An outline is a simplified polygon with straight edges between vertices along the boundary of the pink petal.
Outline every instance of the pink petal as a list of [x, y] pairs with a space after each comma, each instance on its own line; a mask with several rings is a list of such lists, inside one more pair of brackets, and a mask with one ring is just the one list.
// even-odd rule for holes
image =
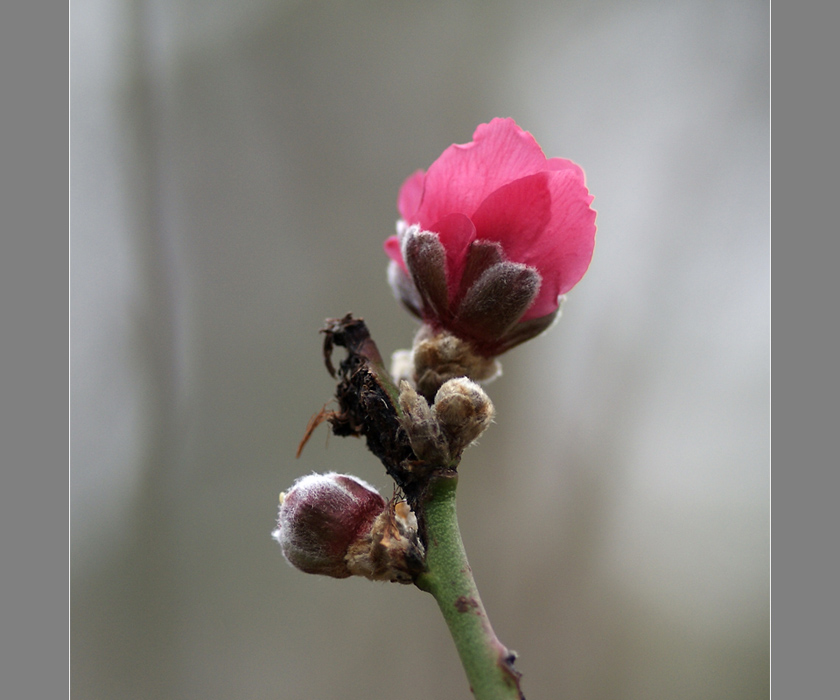
[[425, 178], [425, 189], [417, 214], [418, 221], [425, 229], [447, 214], [457, 212], [470, 216], [488, 195], [509, 181], [546, 169], [546, 158], [531, 134], [518, 127], [513, 119], [501, 119], [497, 118], [486, 124], [479, 125], [474, 133], [473, 141], [467, 144], [453, 144], [430, 166]]
[[425, 172], [422, 170], [417, 170], [405, 180], [399, 191], [397, 205], [399, 211], [403, 219], [410, 224], [418, 222], [415, 216], [421, 202], [424, 188]]
[[581, 278], [587, 269], [593, 253], [595, 232], [595, 212], [588, 206], [592, 200], [575, 167], [539, 173], [523, 178], [501, 187], [484, 201], [473, 216], [479, 240], [493, 240], [501, 243], [509, 260], [536, 267], [544, 279], [536, 301], [522, 318], [526, 320], [549, 314], [557, 308], [557, 297], [571, 289]]
[[383, 245], [384, 250], [390, 259], [399, 264], [403, 271], [407, 272], [407, 268], [403, 259], [402, 256], [400, 244], [398, 237], [395, 235], [386, 239]]
[[577, 174], [581, 182], [585, 184], [585, 175], [583, 169], [573, 161], [561, 158], [552, 158], [547, 160], [546, 166], [545, 170], [572, 170]]
[[557, 308], [557, 297], [571, 290], [580, 280], [588, 269], [594, 251], [596, 230], [596, 212], [589, 206], [593, 200], [582, 181], [575, 177], [570, 177], [567, 171], [549, 173], [549, 186], [552, 196], [552, 214], [550, 222], [543, 235], [542, 256], [541, 261], [533, 260], [538, 269], [545, 269], [544, 276], [545, 282], [535, 303], [524, 316], [523, 321], [549, 313]]
[[540, 172], [513, 181], [499, 188], [485, 199], [473, 216], [479, 240], [497, 241], [501, 244], [508, 260], [538, 266], [531, 260], [538, 260], [543, 256], [546, 243], [543, 239], [543, 234], [550, 221], [552, 213], [552, 197], [548, 184], [549, 172]]

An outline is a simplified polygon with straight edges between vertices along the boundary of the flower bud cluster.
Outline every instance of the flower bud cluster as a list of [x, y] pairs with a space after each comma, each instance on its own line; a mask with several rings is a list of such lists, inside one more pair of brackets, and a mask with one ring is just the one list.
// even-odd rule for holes
[[438, 465], [456, 465], [465, 449], [481, 436], [492, 421], [495, 413], [492, 402], [478, 384], [463, 376], [447, 380], [437, 391], [431, 406], [406, 380], [400, 383], [400, 406], [403, 413], [401, 424], [416, 455], [423, 461]]
[[416, 517], [404, 501], [386, 502], [373, 487], [355, 476], [329, 473], [314, 474], [299, 478], [287, 493], [281, 493], [277, 527], [272, 534], [289, 563], [304, 572], [342, 578], [357, 575], [373, 580], [410, 583], [423, 567], [424, 549], [418, 538]]
[[[394, 386], [382, 377], [381, 358], [367, 332], [353, 341], [365, 350], [355, 350], [337, 334], [349, 325], [329, 326], [324, 355], [331, 375], [336, 376], [329, 357], [333, 341], [348, 348], [354, 361], [342, 363], [343, 378], [337, 394], [341, 411], [318, 414], [347, 428], [335, 434], [364, 435], [392, 476], [395, 465], [415, 464], [411, 452], [429, 467], [428, 473], [456, 468], [464, 450], [482, 434], [494, 418], [494, 405], [477, 383], [492, 380], [502, 372], [496, 357], [547, 330], [559, 316], [564, 295], [580, 281], [590, 264], [595, 244], [595, 213], [582, 168], [565, 158], [547, 158], [533, 136], [510, 119], [495, 119], [476, 128], [471, 143], [450, 145], [428, 169], [415, 171], [401, 186], [396, 204], [400, 214], [396, 234], [385, 241], [390, 286], [401, 303], [423, 323], [410, 350], [395, 353], [391, 375], [399, 386], [399, 409], [393, 404]], [[277, 528], [273, 533], [289, 563], [303, 571], [342, 579], [356, 574], [374, 580], [413, 582], [423, 570], [425, 554], [414, 513], [405, 502], [386, 501], [371, 486], [353, 476], [331, 473], [300, 478], [281, 499]], [[383, 446], [382, 438], [397, 444], [396, 457]], [[364, 396], [377, 398], [372, 404], [360, 399]]]

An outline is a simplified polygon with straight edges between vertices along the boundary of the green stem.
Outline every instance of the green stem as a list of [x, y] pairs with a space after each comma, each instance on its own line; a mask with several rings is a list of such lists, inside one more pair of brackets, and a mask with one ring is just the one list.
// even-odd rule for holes
[[420, 575], [416, 582], [417, 587], [432, 594], [438, 603], [454, 641], [473, 693], [477, 700], [523, 700], [519, 685], [519, 673], [513, 669], [513, 655], [496, 637], [482, 603], [466, 556], [457, 522], [456, 503], [457, 474], [434, 476], [429, 485], [428, 498], [423, 504], [428, 543], [426, 557], [427, 571]]

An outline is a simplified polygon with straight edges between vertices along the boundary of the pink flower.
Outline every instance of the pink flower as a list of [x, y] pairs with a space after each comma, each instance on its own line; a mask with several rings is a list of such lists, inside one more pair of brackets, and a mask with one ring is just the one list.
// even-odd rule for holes
[[511, 119], [497, 119], [477, 127], [471, 143], [450, 145], [426, 172], [417, 171], [405, 181], [399, 193], [398, 206], [402, 219], [398, 224], [398, 234], [386, 240], [385, 249], [390, 258], [389, 279], [399, 299], [434, 332], [446, 331], [469, 342], [479, 354], [490, 357], [501, 353], [547, 329], [558, 313], [559, 299], [580, 280], [588, 268], [594, 248], [595, 214], [580, 166], [561, 158], [547, 159], [534, 138]]

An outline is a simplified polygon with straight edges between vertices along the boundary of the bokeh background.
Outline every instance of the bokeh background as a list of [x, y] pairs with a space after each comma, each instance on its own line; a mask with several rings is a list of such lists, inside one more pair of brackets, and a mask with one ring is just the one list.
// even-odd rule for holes
[[511, 116], [537, 137], [547, 155], [571, 158], [584, 166], [598, 213], [597, 247], [590, 271], [568, 299], [562, 320], [550, 332], [503, 357], [505, 375], [489, 386], [498, 421], [462, 462], [459, 507], [463, 536], [485, 604], [502, 641], [517, 651], [527, 698], [743, 699], [769, 696], [769, 147], [769, 7], [759, 0], [534, 1], [75, 0], [71, 5], [71, 676], [73, 697], [89, 700], [173, 699], [466, 698], [470, 692], [433, 599], [412, 587], [307, 576], [287, 566], [271, 536], [279, 491], [308, 471], [348, 470], [391, 494], [385, 471], [360, 443], [316, 433], [299, 460], [294, 454], [308, 420], [330, 397], [334, 387], [321, 362], [319, 330], [325, 318], [352, 312], [366, 319], [384, 354], [409, 345], [415, 326], [389, 293], [381, 243], [394, 229], [397, 190], [405, 177], [494, 116]]

